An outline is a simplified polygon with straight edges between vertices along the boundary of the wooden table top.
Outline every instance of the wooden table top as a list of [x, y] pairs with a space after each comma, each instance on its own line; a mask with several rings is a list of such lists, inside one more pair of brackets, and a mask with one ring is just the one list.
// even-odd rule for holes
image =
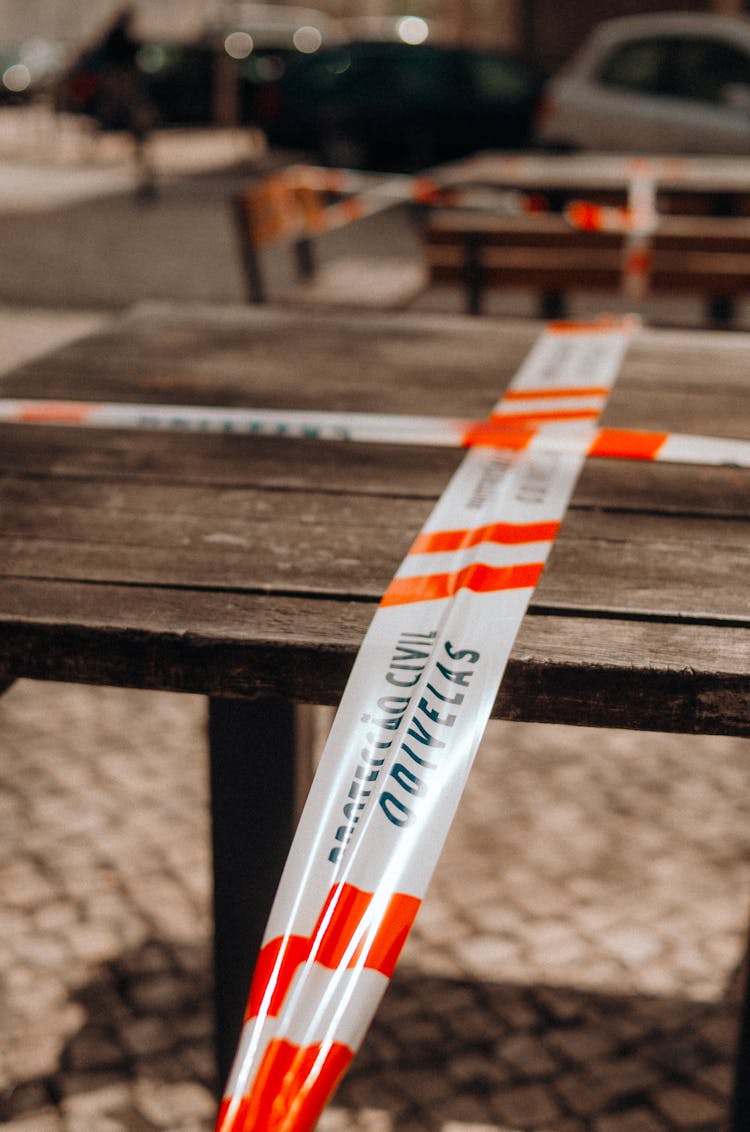
[[555, 154], [539, 152], [509, 153], [505, 151], [487, 151], [440, 166], [440, 178], [449, 182], [503, 184], [544, 188], [567, 187], [583, 189], [618, 188], [628, 184], [636, 174], [650, 176], [662, 188], [688, 190], [698, 192], [723, 192], [747, 194], [750, 190], [750, 164], [746, 157], [702, 155], [698, 157], [675, 155], [640, 155], [592, 153]]
[[[133, 432], [9, 424], [0, 426], [0, 679], [20, 676], [243, 696], [275, 691], [301, 701], [335, 704], [380, 595], [461, 457], [460, 451], [224, 435]], [[750, 614], [748, 592], [750, 470], [589, 460], [515, 646], [494, 714], [510, 718], [670, 730], [750, 734]], [[153, 304], [139, 307], [103, 332], [31, 362], [0, 380], [0, 395], [187, 404], [408, 412], [484, 417], [539, 334], [540, 323], [410, 314], [380, 315]], [[738, 333], [642, 330], [631, 346], [604, 419], [607, 425], [750, 437], [750, 335]]]

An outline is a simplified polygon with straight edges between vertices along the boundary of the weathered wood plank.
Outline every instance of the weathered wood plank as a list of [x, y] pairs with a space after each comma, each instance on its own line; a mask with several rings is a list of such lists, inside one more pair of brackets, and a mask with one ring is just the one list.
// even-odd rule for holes
[[[309, 492], [280, 493], [249, 489], [213, 490], [191, 486], [30, 480], [21, 479], [0, 484], [3, 514], [0, 554], [7, 575], [148, 585], [170, 585], [287, 594], [318, 594], [377, 601], [430, 509], [428, 501]], [[559, 611], [613, 612], [750, 621], [746, 590], [746, 565], [750, 548], [750, 524], [731, 520], [580, 508], [569, 513], [534, 599], [537, 605]]]
[[750, 512], [750, 471], [738, 469], [719, 469], [694, 465], [679, 466], [635, 461], [589, 460], [583, 470], [572, 500], [572, 509], [591, 508], [669, 515], [710, 516], [717, 518], [745, 518]]
[[[316, 312], [315, 318], [266, 306], [259, 312], [245, 308], [216, 308], [196, 305], [150, 304], [95, 339], [78, 342], [35, 360], [3, 377], [0, 384], [4, 396], [88, 397], [157, 402], [346, 408], [351, 410], [381, 408], [384, 375], [388, 384], [389, 410], [480, 415], [487, 411], [539, 334], [539, 324], [524, 320], [482, 321], [458, 317], [358, 314], [356, 367], [351, 348], [351, 318], [328, 312]], [[713, 337], [705, 332], [644, 329], [631, 345], [622, 370], [621, 389], [641, 384], [653, 394], [663, 385], [680, 399], [695, 389], [747, 388], [745, 360], [750, 344], [748, 333]]]
[[260, 486], [272, 493], [278, 489], [344, 491], [378, 495], [397, 495], [436, 499], [464, 453], [448, 449], [421, 449], [405, 446], [346, 444], [313, 440], [281, 441], [273, 438], [194, 434], [99, 431], [47, 426], [0, 425], [0, 473], [87, 481], [94, 477], [100, 481], [227, 486]]
[[[220, 696], [282, 691], [301, 700], [335, 702], [378, 595], [461, 453], [238, 438], [5, 427], [0, 446], [5, 540], [0, 551], [0, 673], [200, 690]], [[497, 709], [505, 715], [630, 726], [743, 731], [747, 726], [747, 471], [589, 462], [519, 640]], [[386, 385], [389, 410], [479, 416], [488, 410], [539, 332], [533, 323], [478, 324], [470, 319], [357, 317], [357, 372], [352, 368], [351, 319], [337, 316], [158, 306], [137, 313], [94, 343], [74, 345], [5, 379], [3, 393], [203, 403], [381, 409]], [[613, 424], [750, 436], [750, 420], [735, 411], [746, 395], [749, 336], [644, 331], [632, 344], [606, 418]]]
[[[435, 372], [428, 372], [411, 363], [412, 352], [404, 347], [404, 358], [386, 358], [375, 368], [341, 374], [324, 369], [324, 361], [312, 350], [307, 354], [302, 381], [291, 359], [270, 355], [253, 369], [252, 391], [247, 387], [247, 359], [228, 359], [220, 387], [212, 378], [213, 362], [200, 369], [192, 357], [185, 363], [196, 372], [188, 379], [164, 379], [158, 357], [139, 362], [142, 373], [121, 389], [89, 358], [83, 373], [84, 359], [43, 359], [0, 381], [3, 396], [115, 400], [134, 402], [284, 408], [378, 411], [382, 408], [382, 375], [388, 374], [390, 411], [483, 418], [492, 409], [523, 357], [525, 350], [504, 350], [501, 341], [485, 342], [487, 356], [462, 361], [454, 344], [434, 338]], [[683, 346], [669, 366], [669, 379], [664, 374], [668, 353], [657, 346], [644, 358], [644, 346], [657, 332], [649, 331], [630, 348], [607, 410], [607, 422], [619, 426], [748, 435], [748, 425], [732, 412], [737, 394], [748, 386], [739, 355], [720, 347], [713, 350], [696, 334], [692, 353]], [[127, 357], [121, 356], [119, 370], [131, 368]], [[283, 376], [286, 367], [296, 376], [293, 382]], [[484, 367], [477, 375], [472, 370], [472, 363]], [[344, 353], [344, 343], [338, 343], [339, 357]], [[750, 339], [740, 334], [747, 350]], [[108, 366], [119, 359], [108, 357]]]
[[[265, 308], [262, 315], [242, 309], [222, 313], [189, 307], [184, 312], [157, 305], [151, 313], [135, 316], [93, 342], [76, 343], [31, 363], [0, 380], [3, 395], [254, 406], [380, 410], [385, 379], [390, 411], [482, 417], [488, 413], [539, 333], [535, 324], [454, 319], [391, 317], [386, 335], [380, 316], [360, 316], [355, 373], [349, 339], [352, 327], [345, 317], [320, 313], [314, 320]], [[748, 334], [712, 336], [702, 332], [644, 330], [631, 344], [604, 419], [613, 426], [709, 433], [721, 436], [750, 436], [750, 418], [736, 416], [736, 399], [747, 391]], [[93, 441], [90, 433], [61, 437], [62, 430], [46, 429], [39, 443], [59, 452], [61, 461], [74, 450], [83, 458], [93, 444], [107, 473], [107, 458], [129, 454], [134, 468], [139, 455], [143, 473], [154, 468], [154, 439], [117, 434]], [[226, 450], [236, 453], [244, 442], [236, 437], [189, 438], [189, 446], [161, 435], [158, 446], [175, 457], [175, 472], [180, 475], [185, 452], [193, 448], [218, 476], [227, 474]], [[3, 428], [0, 458], [10, 461], [19, 447], [11, 429]], [[411, 463], [406, 452], [380, 454], [383, 469]], [[263, 461], [266, 450], [257, 439], [245, 458]], [[450, 460], [446, 453], [432, 459]]]
[[[270, 483], [240, 470], [231, 483], [215, 483], [198, 471], [177, 481], [168, 473], [142, 477], [121, 469], [119, 475], [96, 476], [91, 467], [87, 474], [68, 475], [0, 473], [0, 488], [5, 532], [43, 534], [51, 521], [63, 529], [63, 516], [79, 530], [87, 524], [92, 532], [133, 520], [163, 524], [166, 533], [173, 524], [220, 523], [234, 527], [254, 521], [309, 524], [337, 521], [352, 526], [413, 528], [440, 493], [452, 468], [399, 468], [391, 468], [389, 478], [381, 467], [357, 460], [358, 451], [348, 448], [340, 465], [344, 467], [335, 481], [327, 482], [325, 461], [275, 462], [285, 469]], [[590, 460], [573, 499], [572, 511], [596, 511], [609, 514], [608, 523], [626, 522], [615, 515], [662, 515], [673, 520], [686, 518], [745, 521], [750, 517], [750, 470]]]
[[[320, 491], [419, 499], [436, 499], [463, 455], [457, 450], [380, 445], [346, 444], [313, 440], [288, 442], [272, 438], [83, 430], [43, 426], [0, 425], [0, 475], [38, 479], [46, 477], [84, 482], [95, 478], [97, 482], [237, 487], [261, 486], [267, 490]], [[750, 474], [747, 470], [656, 464], [631, 461], [589, 460], [572, 500], [574, 507], [600, 507], [696, 514], [748, 515]], [[723, 416], [716, 424], [715, 434], [750, 436], [750, 418], [733, 428]], [[638, 423], [634, 412], [630, 424]]]
[[[280, 693], [303, 702], [336, 704], [374, 607], [371, 603], [149, 589], [0, 579], [0, 675], [91, 683], [103, 683], [231, 696]], [[580, 617], [528, 616], [522, 625], [494, 712], [497, 717], [657, 730], [750, 735], [750, 629]]]
[[451, 324], [438, 317], [390, 316], [393, 322], [384, 323], [382, 316], [358, 312], [356, 359], [351, 347], [351, 320], [324, 312], [297, 315], [265, 306], [261, 313], [243, 308], [216, 310], [188, 306], [185, 315], [171, 306], [154, 305], [153, 312], [132, 316], [93, 342], [76, 343], [30, 363], [3, 378], [0, 386], [5, 396], [83, 397], [204, 404], [381, 409], [384, 376], [389, 389], [389, 411], [447, 413], [462, 405], [461, 413], [484, 415], [524, 357], [536, 333], [521, 322], [504, 333], [472, 335], [470, 322]]

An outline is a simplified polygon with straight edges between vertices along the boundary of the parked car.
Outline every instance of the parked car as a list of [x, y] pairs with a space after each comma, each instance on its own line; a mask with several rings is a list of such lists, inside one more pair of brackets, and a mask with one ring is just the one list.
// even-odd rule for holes
[[278, 3], [274, 4], [249, 2], [239, 3], [234, 1], [219, 9], [216, 15], [206, 23], [206, 32], [214, 37], [218, 34], [222, 39], [233, 32], [250, 33], [256, 48], [294, 48], [312, 53], [323, 46], [329, 46], [347, 39], [343, 25], [339, 20], [317, 9]]
[[411, 44], [396, 40], [352, 42], [292, 61], [278, 81], [265, 87], [259, 102], [259, 123], [273, 146], [301, 149], [324, 163], [359, 168], [409, 170], [456, 158], [483, 148], [521, 148], [529, 141], [533, 107], [542, 85], [542, 75], [520, 60], [506, 53], [445, 48], [425, 43]]
[[749, 154], [750, 150], [750, 19], [698, 13], [658, 13], [605, 21], [597, 27], [567, 65], [549, 83], [537, 111], [534, 140], [538, 146], [560, 150], [576, 150]]
[[[236, 95], [237, 120], [241, 124], [255, 124], [257, 96], [266, 83], [277, 81], [292, 58], [316, 52], [326, 44], [339, 42], [344, 36], [336, 21], [313, 9], [248, 3], [232, 9], [232, 20], [220, 18], [206, 25], [204, 33], [189, 41], [143, 38], [135, 60], [144, 77], [146, 92], [156, 111], [157, 125], [206, 125], [216, 120], [218, 99]], [[84, 48], [57, 84], [54, 101], [57, 110], [88, 115], [105, 128], [109, 127], [102, 110], [101, 89], [102, 62], [100, 42]]]

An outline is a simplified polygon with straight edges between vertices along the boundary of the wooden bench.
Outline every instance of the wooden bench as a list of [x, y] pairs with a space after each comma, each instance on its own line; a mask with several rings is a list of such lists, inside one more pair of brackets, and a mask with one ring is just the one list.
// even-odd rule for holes
[[[626, 206], [629, 199], [630, 181], [606, 187], [570, 184], [541, 185], [532, 179], [522, 179], [517, 182], [470, 186], [475, 189], [492, 188], [496, 190], [514, 191], [527, 196], [543, 199], [547, 211], [560, 214], [570, 202], [584, 198], [593, 203], [608, 206]], [[747, 193], [741, 194], [728, 192], [665, 188], [656, 183], [654, 187], [654, 201], [660, 215], [672, 215], [725, 217], [750, 215], [750, 200]]]
[[[483, 214], [432, 212], [425, 225], [425, 257], [430, 286], [449, 284], [463, 288], [467, 313], [481, 314], [488, 290], [530, 290], [539, 296], [539, 314], [546, 319], [564, 314], [566, 296], [575, 290], [615, 293], [623, 289], [627, 271], [628, 238], [620, 233], [575, 230], [559, 213], [498, 218]], [[697, 294], [706, 298], [708, 322], [715, 326], [727, 326], [734, 317], [736, 300], [750, 291], [750, 220], [740, 217], [664, 216], [648, 241], [647, 294]]]
[[506, 151], [484, 151], [440, 167], [441, 180], [450, 184], [512, 188], [520, 192], [544, 194], [551, 211], [560, 211], [569, 200], [582, 198], [604, 204], [625, 204], [634, 178], [648, 178], [653, 182], [656, 206], [660, 214], [676, 213], [721, 216], [750, 216], [750, 182], [747, 175], [747, 159], [739, 156], [713, 155], [684, 156], [585, 152], [567, 154], [532, 151], [513, 153]]
[[331, 305], [380, 309], [403, 308], [425, 288], [426, 276], [422, 266], [404, 258], [346, 255], [322, 263], [318, 253], [319, 238], [334, 230], [354, 223], [368, 215], [358, 198], [331, 200], [333, 195], [296, 181], [283, 171], [249, 187], [232, 201], [232, 206], [246, 284], [247, 298], [251, 303], [263, 303], [270, 297], [265, 258], [272, 246], [285, 247], [291, 257], [296, 285], [283, 296], [286, 301], [308, 305]]

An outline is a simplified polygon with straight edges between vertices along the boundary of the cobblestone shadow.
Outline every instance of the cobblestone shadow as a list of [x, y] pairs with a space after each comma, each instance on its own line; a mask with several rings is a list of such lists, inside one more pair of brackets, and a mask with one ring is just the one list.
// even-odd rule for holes
[[0, 1125], [19, 1120], [44, 1120], [56, 1112], [65, 1130], [87, 1126], [90, 1132], [144, 1132], [167, 1127], [192, 1132], [212, 1127], [217, 1086], [213, 1049], [213, 1021], [210, 953], [206, 947], [149, 941], [94, 970], [90, 981], [71, 994], [70, 1004], [78, 1011], [79, 1025], [60, 1050], [55, 1071], [25, 1079], [0, 1092]]
[[[739, 977], [724, 1000], [708, 1003], [643, 995], [598, 994], [567, 987], [531, 986], [441, 978], [402, 968], [395, 976], [363, 1046], [321, 1126], [321, 1132], [363, 1127], [379, 1132], [438, 1132], [497, 1128], [543, 1132], [660, 1132], [669, 1128], [688, 1128], [694, 1132], [720, 1132], [725, 1127], [732, 1076]], [[214, 1067], [210, 967], [205, 948], [150, 941], [101, 968], [71, 999], [80, 1009], [80, 1024], [62, 1048], [56, 1072], [21, 1081], [0, 1095], [0, 1124], [47, 1128], [28, 1121], [58, 1119], [48, 1127], [95, 1132], [150, 1132], [166, 1128], [189, 1132], [207, 1132], [212, 1128], [217, 1081]]]
[[505, 984], [436, 978], [401, 969], [396, 974], [362, 1048], [338, 1094], [336, 1104], [347, 1109], [385, 1111], [398, 1132], [442, 1132], [447, 1128], [496, 1128], [556, 1132], [655, 1132], [671, 1128], [688, 1128], [696, 1132], [720, 1132], [726, 1125], [733, 1068], [740, 978], [735, 978], [725, 999], [710, 1003], [647, 995], [594, 993], [569, 987]]
[[[747, 740], [589, 731], [534, 725], [492, 723], [472, 773], [454, 827], [390, 988], [361, 1051], [317, 1132], [691, 1132], [723, 1132], [732, 1074], [737, 1007], [736, 967], [746, 943], [750, 813]], [[0, 701], [0, 1126], [13, 1132], [212, 1132], [215, 1109], [210, 991], [211, 911], [205, 704], [200, 697], [17, 682]]]

